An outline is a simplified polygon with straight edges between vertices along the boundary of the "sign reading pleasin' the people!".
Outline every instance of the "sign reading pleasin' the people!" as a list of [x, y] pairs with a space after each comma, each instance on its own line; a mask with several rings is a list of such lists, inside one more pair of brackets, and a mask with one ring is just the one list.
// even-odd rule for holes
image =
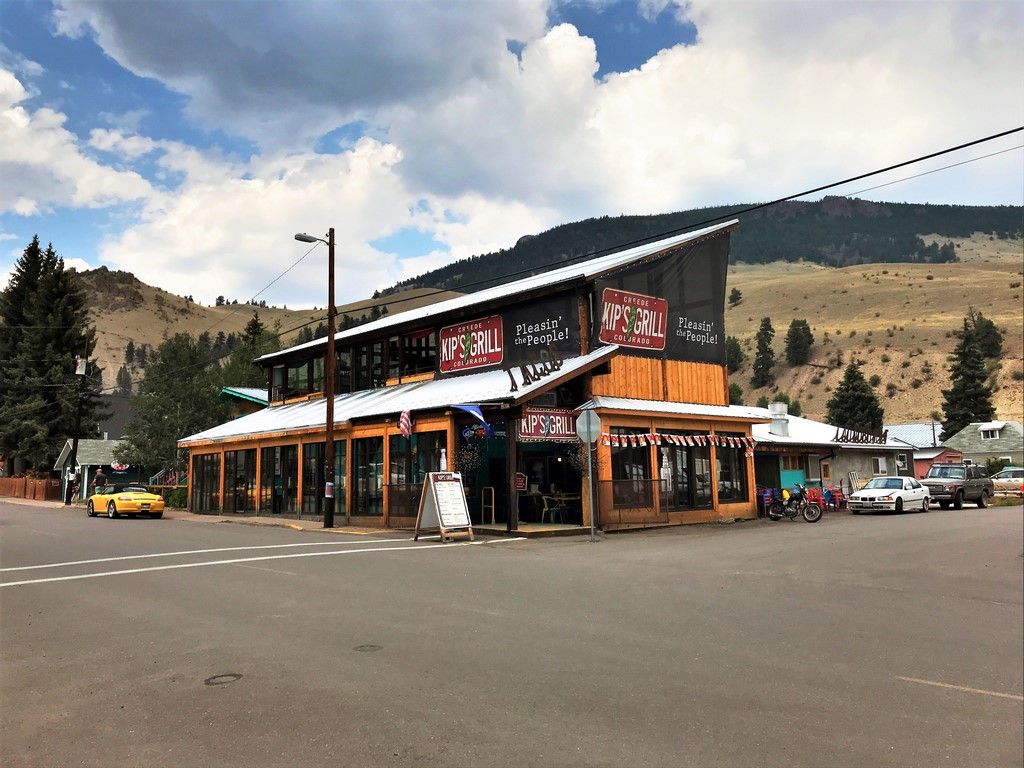
[[600, 341], [605, 343], [637, 348], [655, 350], [663, 350], [665, 346], [668, 315], [668, 302], [663, 298], [610, 288], [605, 288], [602, 293]]
[[445, 327], [440, 330], [438, 340], [438, 360], [439, 370], [443, 373], [453, 373], [500, 364], [504, 357], [504, 348], [502, 319], [498, 314], [490, 317]]

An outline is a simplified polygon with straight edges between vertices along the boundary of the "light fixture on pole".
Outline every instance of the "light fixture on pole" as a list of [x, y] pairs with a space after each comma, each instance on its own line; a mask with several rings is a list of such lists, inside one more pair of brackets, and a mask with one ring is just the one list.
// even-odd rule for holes
[[[325, 448], [324, 528], [334, 528], [335, 461], [334, 434], [335, 370], [336, 365], [335, 344], [335, 301], [334, 296], [335, 274], [335, 231], [333, 227], [328, 230], [328, 240], [301, 233], [294, 234], [296, 240], [309, 243], [320, 242], [327, 244], [329, 265], [328, 286], [328, 335], [325, 368], [326, 425]], [[349, 523], [346, 509], [346, 525]]]

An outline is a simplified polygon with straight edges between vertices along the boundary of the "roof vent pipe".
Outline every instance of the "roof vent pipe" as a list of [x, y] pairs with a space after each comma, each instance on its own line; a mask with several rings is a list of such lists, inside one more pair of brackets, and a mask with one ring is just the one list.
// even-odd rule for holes
[[769, 414], [771, 418], [770, 429], [771, 434], [782, 437], [789, 437], [788, 418], [788, 407], [786, 403], [782, 402], [773, 402], [768, 405]]

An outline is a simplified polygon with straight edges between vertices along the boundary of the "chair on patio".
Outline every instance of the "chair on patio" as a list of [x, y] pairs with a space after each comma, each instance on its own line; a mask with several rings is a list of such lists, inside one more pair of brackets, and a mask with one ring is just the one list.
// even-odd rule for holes
[[564, 507], [558, 499], [552, 496], [542, 496], [543, 506], [540, 518], [540, 523], [544, 523], [546, 515], [549, 523], [553, 523], [557, 520], [560, 524], [565, 522], [568, 510]]

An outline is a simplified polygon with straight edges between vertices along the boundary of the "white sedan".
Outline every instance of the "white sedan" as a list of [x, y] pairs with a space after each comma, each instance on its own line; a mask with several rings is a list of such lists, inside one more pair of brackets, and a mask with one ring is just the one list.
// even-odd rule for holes
[[891, 511], [899, 513], [906, 509], [928, 511], [930, 506], [929, 490], [912, 477], [874, 477], [862, 488], [851, 495], [848, 500], [848, 508], [855, 513], [862, 511]]

